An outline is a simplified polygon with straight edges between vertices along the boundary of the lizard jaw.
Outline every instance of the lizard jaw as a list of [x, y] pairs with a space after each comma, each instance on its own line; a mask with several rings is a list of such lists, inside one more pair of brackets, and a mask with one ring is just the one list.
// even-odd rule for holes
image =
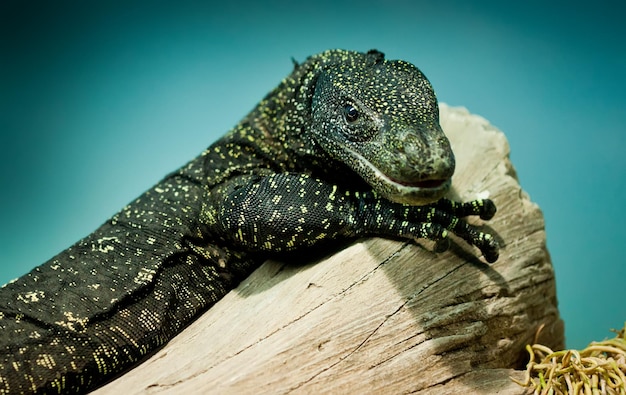
[[416, 205], [424, 205], [435, 202], [444, 196], [449, 191], [451, 184], [451, 179], [430, 179], [413, 182], [403, 182], [390, 177], [379, 169], [359, 153], [346, 146], [346, 150], [355, 161], [357, 166], [351, 166], [365, 181], [372, 186], [375, 191], [387, 199], [397, 203]]
[[448, 179], [431, 179], [422, 181], [412, 182], [405, 182], [397, 180], [387, 176], [390, 182], [394, 182], [394, 183], [408, 187], [415, 187], [423, 189], [435, 189], [441, 187], [444, 183], [448, 181]]

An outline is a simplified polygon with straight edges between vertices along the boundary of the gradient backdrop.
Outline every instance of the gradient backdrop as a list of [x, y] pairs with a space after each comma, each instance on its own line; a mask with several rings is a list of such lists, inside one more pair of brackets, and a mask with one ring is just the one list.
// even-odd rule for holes
[[465, 107], [485, 117], [507, 134], [522, 186], [545, 212], [549, 248], [557, 274], [558, 295], [569, 347], [584, 347], [591, 340], [614, 336], [608, 328], [621, 328], [626, 318], [626, 265], [621, 252], [626, 239], [626, 138], [625, 131], [626, 99], [625, 3], [598, 0], [579, 5], [575, 2], [430, 1], [238, 2], [213, 4], [209, 2], [55, 1], [2, 0], [0, 7], [0, 284], [21, 275], [82, 238], [158, 180], [192, 158], [239, 121], [250, 109], [292, 69], [291, 57], [301, 61], [309, 55], [331, 48], [366, 50], [377, 47], [391, 58], [402, 58], [419, 66], [431, 80], [441, 101]]

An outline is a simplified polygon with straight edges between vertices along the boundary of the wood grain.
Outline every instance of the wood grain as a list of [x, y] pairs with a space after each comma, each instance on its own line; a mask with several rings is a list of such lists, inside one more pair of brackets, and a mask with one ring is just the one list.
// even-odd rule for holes
[[476, 256], [481, 252], [456, 239], [451, 249], [444, 253], [434, 253], [430, 242], [406, 243], [376, 238], [359, 241], [317, 262], [267, 262], [178, 336], [144, 363], [95, 392], [99, 394], [170, 393], [200, 394], [247, 393], [384, 393], [457, 394], [478, 393], [522, 394], [526, 391], [512, 382], [508, 376], [521, 378], [527, 356], [523, 346], [532, 341], [539, 326], [546, 324], [538, 340], [556, 350], [563, 347], [563, 324], [558, 313], [553, 269], [546, 249], [543, 217], [540, 210], [520, 187], [509, 159], [509, 147], [504, 135], [482, 118], [468, 113], [465, 109], [441, 105], [441, 123], [452, 143], [458, 161], [451, 196], [464, 201], [484, 196], [493, 199], [499, 210], [494, 219], [484, 224], [503, 245], [499, 261], [489, 266]]

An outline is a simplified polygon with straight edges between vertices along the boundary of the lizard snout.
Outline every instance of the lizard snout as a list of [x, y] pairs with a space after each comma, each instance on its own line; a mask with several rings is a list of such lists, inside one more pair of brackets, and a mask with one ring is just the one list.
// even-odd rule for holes
[[455, 159], [449, 141], [440, 128], [423, 131], [404, 131], [396, 136], [397, 155], [393, 161], [395, 162], [394, 168], [396, 174], [389, 175], [398, 182], [405, 184], [411, 184], [425, 188], [431, 187], [436, 188], [451, 178], [455, 169]]

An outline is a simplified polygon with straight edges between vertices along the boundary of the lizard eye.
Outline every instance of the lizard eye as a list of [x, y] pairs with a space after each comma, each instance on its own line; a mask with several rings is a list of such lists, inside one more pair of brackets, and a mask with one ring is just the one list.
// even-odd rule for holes
[[348, 123], [352, 123], [356, 121], [359, 117], [359, 111], [353, 106], [349, 104], [348, 104], [344, 106], [344, 116], [346, 120]]

